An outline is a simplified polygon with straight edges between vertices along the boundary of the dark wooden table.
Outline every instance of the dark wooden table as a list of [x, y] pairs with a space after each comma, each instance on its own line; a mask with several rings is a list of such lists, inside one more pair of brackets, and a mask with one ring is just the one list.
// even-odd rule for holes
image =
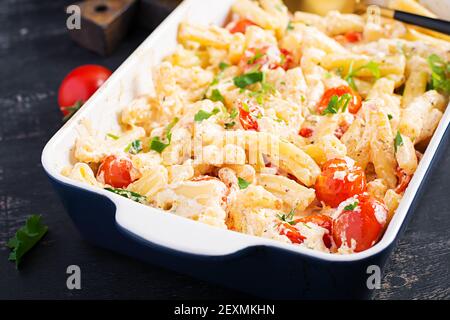
[[[73, 44], [66, 33], [64, 6], [70, 1], [44, 0], [1, 0], [0, 5], [0, 227], [0, 298], [45, 299], [98, 298], [177, 299], [246, 298], [244, 294], [226, 289], [159, 268], [91, 246], [82, 239], [70, 221], [44, 173], [40, 161], [41, 151], [45, 144], [61, 125], [61, 117], [56, 102], [56, 94], [59, 83], [67, 72], [78, 65], [89, 63], [98, 63], [116, 69], [146, 36], [146, 32], [136, 28], [113, 56], [106, 58], [99, 57]], [[424, 193], [421, 202], [391, 259], [380, 289], [373, 294], [375, 299], [450, 299], [450, 293], [450, 190], [450, 151], [448, 147], [437, 164]], [[20, 270], [16, 270], [14, 264], [7, 260], [9, 250], [5, 246], [7, 241], [22, 224], [27, 215], [36, 213], [42, 215], [49, 228], [48, 236], [26, 258]], [[66, 287], [66, 267], [72, 264], [80, 265], [82, 273], [82, 290], [70, 292]]]

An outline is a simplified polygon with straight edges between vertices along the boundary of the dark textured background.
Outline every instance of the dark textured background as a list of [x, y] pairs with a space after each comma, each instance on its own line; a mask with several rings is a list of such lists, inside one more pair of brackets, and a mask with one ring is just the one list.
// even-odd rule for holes
[[[46, 178], [40, 162], [41, 149], [62, 124], [56, 101], [57, 86], [67, 72], [78, 65], [89, 63], [98, 63], [116, 69], [146, 36], [146, 31], [135, 29], [114, 55], [108, 58], [102, 58], [74, 45], [66, 33], [64, 6], [71, 1], [43, 0], [0, 0], [0, 257], [0, 298], [6, 299], [17, 298], [55, 298], [59, 299], [82, 298], [144, 298], [148, 299], [187, 298], [197, 299], [246, 297], [242, 294], [145, 264], [92, 246], [81, 239], [68, 217]], [[444, 154], [438, 162], [426, 188], [419, 206], [391, 259], [382, 283], [382, 289], [376, 291], [374, 299], [450, 299], [450, 206], [449, 193], [450, 151], [447, 146]], [[42, 214], [45, 222], [49, 225], [49, 232], [45, 239], [26, 257], [20, 270], [16, 270], [14, 264], [7, 261], [8, 251], [5, 247], [6, 242], [22, 224], [26, 216], [35, 213]], [[80, 265], [82, 272], [82, 291], [70, 291], [66, 289], [66, 267], [71, 264]]]

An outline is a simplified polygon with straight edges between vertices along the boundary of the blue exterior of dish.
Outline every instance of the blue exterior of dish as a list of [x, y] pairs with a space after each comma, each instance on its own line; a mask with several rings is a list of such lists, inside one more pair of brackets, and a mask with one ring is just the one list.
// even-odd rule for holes
[[370, 298], [372, 291], [367, 288], [367, 266], [376, 265], [383, 269], [390, 254], [405, 228], [418, 202], [421, 191], [430, 172], [448, 142], [449, 126], [444, 135], [412, 203], [408, 213], [394, 242], [377, 254], [362, 260], [343, 262], [329, 261], [270, 246], [253, 246], [230, 255], [217, 257], [213, 256], [189, 254], [161, 246], [136, 236], [119, 226], [115, 219], [116, 208], [114, 203], [107, 197], [64, 183], [50, 176], [50, 180], [59, 194], [71, 218], [83, 237], [93, 244], [164, 267], [199, 278], [252, 294], [259, 297], [281, 299], [363, 299]]

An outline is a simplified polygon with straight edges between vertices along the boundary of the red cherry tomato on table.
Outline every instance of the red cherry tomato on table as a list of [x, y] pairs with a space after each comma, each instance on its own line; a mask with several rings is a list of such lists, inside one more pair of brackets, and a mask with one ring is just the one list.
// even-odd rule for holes
[[241, 19], [235, 22], [235, 23], [229, 31], [231, 32], [229, 33], [243, 33], [245, 34], [247, 27], [252, 26], [257, 26], [257, 24], [252, 21], [248, 19]]
[[103, 160], [98, 169], [97, 176], [98, 180], [115, 188], [122, 188], [126, 187], [135, 180], [133, 173], [134, 168], [133, 167], [131, 160], [123, 157], [118, 157], [114, 155], [110, 155]]
[[[343, 210], [333, 222], [333, 238], [338, 248], [345, 244], [345, 245], [352, 249], [353, 241], [356, 245], [353, 251], [358, 252], [363, 251], [373, 246], [381, 237], [387, 218], [388, 211], [385, 205], [376, 198], [365, 193], [355, 197], [356, 207], [351, 210]], [[351, 204], [346, 201], [341, 206], [347, 206]]]
[[74, 69], [65, 77], [60, 86], [58, 92], [58, 102], [61, 112], [66, 116], [70, 116], [80, 108], [82, 104], [88, 100], [97, 90], [110, 76], [113, 73], [108, 69], [98, 65], [84, 65]]
[[323, 235], [323, 239], [324, 243], [327, 248], [331, 248], [332, 244], [332, 222], [333, 224], [331, 217], [321, 214], [315, 214], [309, 216], [303, 217], [299, 219], [295, 220], [295, 223], [305, 223], [311, 222], [323, 228], [328, 230], [328, 233], [327, 233]]
[[317, 178], [315, 185], [316, 195], [319, 200], [332, 207], [336, 207], [343, 201], [353, 196], [364, 192], [366, 188], [366, 181], [365, 174], [362, 168], [356, 165], [352, 159], [340, 159], [336, 158], [328, 161], [323, 165], [321, 174]]
[[257, 116], [260, 112], [258, 107], [250, 103], [241, 102], [238, 109], [239, 109], [239, 120], [244, 130], [251, 130], [258, 131], [259, 128], [257, 120]]
[[330, 101], [332, 97], [336, 95], [336, 96], [340, 97], [345, 94], [350, 94], [351, 98], [348, 104], [348, 108], [349, 112], [355, 114], [360, 109], [362, 102], [361, 96], [357, 93], [350, 87], [345, 85], [332, 88], [325, 91], [317, 107], [317, 111], [320, 115], [327, 108]]

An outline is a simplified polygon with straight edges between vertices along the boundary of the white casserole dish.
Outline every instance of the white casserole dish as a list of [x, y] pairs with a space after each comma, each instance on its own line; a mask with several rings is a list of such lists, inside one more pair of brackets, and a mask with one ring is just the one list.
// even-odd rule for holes
[[[237, 255], [250, 248], [263, 247], [294, 256], [303, 261], [311, 260], [325, 265], [353, 263], [366, 266], [368, 261], [374, 262], [377, 258], [381, 267], [398, 237], [407, 215], [438, 148], [444, 137], [450, 121], [450, 108], [447, 109], [390, 224], [381, 240], [371, 248], [365, 251], [348, 255], [336, 255], [315, 251], [301, 247], [212, 227], [177, 216], [167, 214], [160, 210], [136, 203], [107, 191], [89, 186], [70, 179], [61, 174], [61, 169], [71, 163], [71, 150], [77, 135], [77, 127], [83, 118], [89, 118], [100, 132], [109, 132], [117, 126], [116, 119], [119, 110], [136, 96], [151, 91], [151, 67], [163, 57], [175, 49], [178, 24], [185, 19], [205, 23], [222, 24], [227, 17], [233, 0], [212, 1], [204, 0], [186, 0], [160, 25], [122, 65], [74, 117], [63, 126], [51, 139], [44, 148], [42, 155], [42, 165], [60, 193], [77, 227], [81, 230], [85, 225], [76, 221], [76, 215], [81, 214], [80, 207], [73, 208], [73, 199], [67, 201], [67, 193], [76, 190], [79, 194], [76, 201], [84, 201], [81, 194], [95, 194], [107, 199], [115, 205], [115, 221], [120, 228], [138, 239], [184, 255], [200, 256], [217, 260], [221, 257]], [[89, 239], [97, 244], [115, 249], [112, 245], [107, 245], [90, 232]], [[146, 255], [134, 251], [127, 253], [125, 247], [117, 251], [142, 258]], [[160, 263], [174, 269], [197, 275], [189, 270], [183, 270], [165, 263]], [[313, 294], [309, 296], [305, 293], [291, 297], [317, 297], [321, 295]], [[88, 210], [90, 200], [86, 200], [85, 210]], [[155, 262], [154, 257], [143, 259]], [[362, 281], [361, 275], [357, 275], [358, 281]], [[287, 296], [270, 294], [265, 296]], [[243, 290], [252, 292], [248, 287]], [[93, 227], [102, 228], [101, 224]], [[209, 277], [215, 282], [214, 276]]]

